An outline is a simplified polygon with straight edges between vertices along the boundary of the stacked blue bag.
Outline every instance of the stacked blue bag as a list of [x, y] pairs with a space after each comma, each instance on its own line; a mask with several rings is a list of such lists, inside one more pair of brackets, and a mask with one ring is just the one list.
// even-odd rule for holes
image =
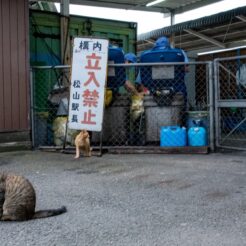
[[[107, 83], [107, 87], [112, 90], [115, 91], [117, 91], [118, 90], [120, 86], [124, 85], [126, 76], [126, 72], [124, 67], [111, 67], [111, 72], [108, 72]], [[122, 49], [118, 47], [115, 47], [111, 45], [109, 47], [108, 58], [109, 64], [123, 64], [124, 62], [124, 53]]]
[[[186, 103], [187, 95], [185, 83], [184, 79], [185, 75], [185, 65], [174, 65], [174, 74], [173, 78], [165, 78], [167, 79], [157, 78], [157, 79], [152, 76], [152, 66], [141, 67], [141, 73], [140, 71], [142, 83], [152, 92], [158, 90], [162, 90], [167, 88], [171, 88], [175, 92], [182, 92]], [[140, 57], [140, 62], [143, 63], [169, 62], [188, 62], [188, 58], [182, 49], [175, 48], [171, 48], [169, 42], [168, 38], [164, 37], [160, 37], [156, 42], [154, 47], [150, 50], [143, 52]]]

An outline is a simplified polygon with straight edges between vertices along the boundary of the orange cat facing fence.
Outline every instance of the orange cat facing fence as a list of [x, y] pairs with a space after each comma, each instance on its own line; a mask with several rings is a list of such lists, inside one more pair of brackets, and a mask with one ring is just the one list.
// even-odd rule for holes
[[91, 155], [90, 141], [90, 137], [88, 131], [84, 130], [80, 130], [82, 131], [76, 136], [75, 140], [76, 152], [76, 156], [74, 158], [76, 159], [80, 157], [80, 150], [84, 150], [83, 151], [85, 157], [90, 157]]

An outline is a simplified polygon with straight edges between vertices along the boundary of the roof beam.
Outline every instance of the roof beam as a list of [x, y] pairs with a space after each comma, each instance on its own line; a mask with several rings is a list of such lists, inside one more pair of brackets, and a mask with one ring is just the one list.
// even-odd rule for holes
[[[125, 1], [125, 3], [123, 3], [113, 0], [109, 1], [99, 0], [70, 0], [70, 4], [74, 4], [90, 6], [101, 7], [116, 8], [130, 10], [135, 10], [146, 11], [164, 13], [169, 13], [170, 11], [174, 11], [176, 15], [184, 12], [198, 8], [214, 3], [218, 2], [223, 0], [207, 0], [191, 1], [191, 3], [184, 6], [171, 9], [164, 4], [156, 5], [148, 7], [145, 6], [145, 5], [147, 1], [142, 1], [138, 4], [133, 1]], [[54, 2], [58, 3], [62, 1], [60, 0], [43, 0], [49, 2]], [[28, 0], [31, 1], [39, 1], [37, 0]], [[177, 4], [178, 7], [181, 4]], [[184, 2], [186, 1], [182, 1], [180, 2]]]
[[146, 42], [152, 45], [156, 42], [152, 39], [147, 39], [149, 40], [145, 40]]
[[[233, 41], [237, 42], [240, 41], [244, 41], [246, 43], [245, 39], [246, 41], [246, 35], [242, 35], [242, 31], [238, 30], [240, 31], [236, 31], [232, 33], [229, 33], [228, 36], [228, 40], [224, 43], [227, 48], [227, 44], [233, 42]], [[186, 41], [181, 41], [180, 44], [178, 39], [177, 38], [177, 43], [179, 43], [184, 50], [186, 46], [187, 47], [190, 47], [198, 45], [202, 45], [203, 41], [200, 40], [202, 39], [193, 40], [191, 45], [191, 40], [189, 39], [184, 40]], [[213, 38], [220, 39], [221, 39], [225, 36], [223, 35], [215, 35], [217, 36], [213, 36]], [[181, 40], [183, 40], [183, 37], [181, 37]]]
[[244, 22], [246, 22], [246, 17], [242, 15], [237, 16], [235, 17]]
[[[186, 50], [186, 53], [188, 56], [200, 53], [207, 52], [219, 52], [222, 50], [217, 48], [219, 47], [217, 47], [213, 46], [215, 47], [208, 46], [210, 47], [202, 47], [195, 49], [190, 50]], [[246, 42], [244, 41], [242, 42], [231, 42], [229, 45], [228, 43], [226, 49], [241, 49], [246, 47]]]
[[184, 31], [188, 33], [198, 37], [211, 43], [222, 48], [225, 48], [225, 44], [222, 43], [203, 34], [190, 29], [184, 29]]
[[[82, 0], [70, 0], [70, 4], [85, 5], [87, 6], [100, 7], [115, 8], [129, 10], [135, 10], [146, 11], [164, 13], [169, 12], [169, 10], [165, 8], [162, 8], [154, 6], [148, 7], [148, 8], [144, 5], [139, 4], [135, 4], [134, 1], [125, 3], [117, 3], [117, 1], [113, 2], [104, 1], [100, 1]], [[50, 0], [48, 1], [55, 2], [59, 2], [59, 0]]]

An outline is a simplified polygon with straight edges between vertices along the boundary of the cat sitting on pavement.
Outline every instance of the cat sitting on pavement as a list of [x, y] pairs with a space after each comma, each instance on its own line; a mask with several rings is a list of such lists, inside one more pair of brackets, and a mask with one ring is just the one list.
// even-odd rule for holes
[[80, 130], [82, 131], [76, 136], [75, 140], [76, 152], [76, 156], [74, 158], [76, 159], [80, 157], [80, 150], [84, 150], [83, 151], [85, 157], [90, 157], [91, 155], [90, 138], [88, 131], [84, 130]]

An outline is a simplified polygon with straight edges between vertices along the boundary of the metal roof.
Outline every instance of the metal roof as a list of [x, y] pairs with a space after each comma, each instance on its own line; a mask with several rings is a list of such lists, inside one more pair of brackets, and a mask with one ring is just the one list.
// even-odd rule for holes
[[[70, 4], [75, 4], [93, 6], [102, 7], [117, 8], [131, 10], [153, 11], [154, 12], [168, 13], [171, 11], [175, 11], [175, 13], [180, 13], [204, 6], [210, 4], [221, 1], [222, 0], [166, 0], [150, 7], [146, 7], [146, 4], [151, 2], [154, 0], [92, 0], [94, 1], [88, 0], [70, 0]], [[61, 1], [55, 0], [48, 0], [51, 2], [59, 2]]]
[[[242, 7], [236, 9], [209, 16], [163, 28], [152, 31], [138, 36], [138, 43], [137, 41], [138, 52], [151, 48], [156, 39], [161, 36], [164, 35], [172, 37], [176, 47], [179, 47], [187, 51], [190, 56], [199, 52], [217, 50], [219, 49], [230, 48], [246, 45], [246, 7]], [[92, 0], [64, 0], [63, 1], [67, 1], [71, 4], [75, 4], [91, 6], [115, 8], [134, 10], [151, 11], [165, 13], [172, 13], [173, 15], [191, 10], [221, 1], [223, 0], [166, 0], [150, 7], [147, 7], [146, 4], [151, 2], [154, 0]], [[63, 0], [46, 0], [48, 2], [61, 2]], [[28, 0], [31, 2], [36, 2], [32, 0]]]
[[185, 22], [171, 26], [166, 27], [151, 31], [147, 33], [141, 34], [138, 37], [137, 47], [139, 52], [143, 50], [150, 49], [157, 38], [164, 35], [169, 37], [174, 36], [174, 40], [175, 46], [183, 49], [187, 52], [197, 54], [195, 53], [201, 52], [221, 49], [230, 48], [246, 45], [246, 7], [241, 7], [235, 9], [190, 21]]

